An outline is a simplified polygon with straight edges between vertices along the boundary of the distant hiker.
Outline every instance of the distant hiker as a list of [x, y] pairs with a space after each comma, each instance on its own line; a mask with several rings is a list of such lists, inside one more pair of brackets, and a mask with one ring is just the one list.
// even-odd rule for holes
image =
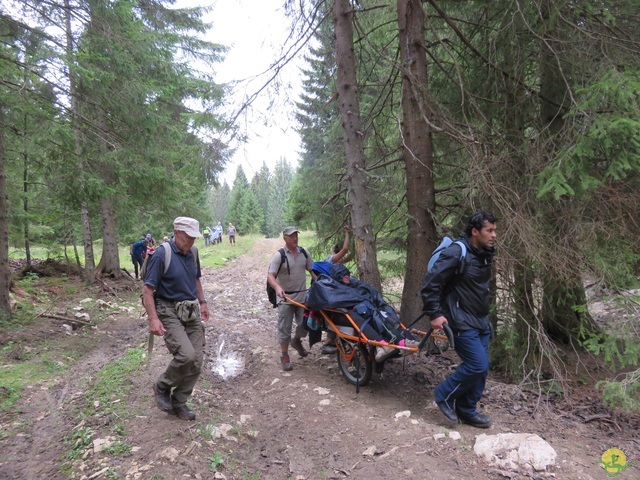
[[[284, 247], [274, 254], [269, 265], [267, 280], [276, 293], [277, 297], [284, 299], [285, 294], [297, 302], [301, 303], [305, 302], [306, 286], [306, 274], [307, 270], [315, 279], [312, 269], [312, 258], [305, 250], [298, 246], [298, 230], [294, 227], [286, 227], [283, 231]], [[301, 340], [308, 334], [303, 324], [303, 318], [304, 308], [296, 306], [284, 300], [278, 303], [278, 330], [277, 335], [281, 350], [281, 366], [284, 371], [291, 371], [292, 367], [288, 351], [289, 343], [298, 352], [301, 357], [305, 357], [309, 354], [302, 345]], [[296, 326], [293, 340], [291, 337], [294, 318]]]
[[203, 235], [205, 242], [205, 246], [210, 245], [210, 237], [211, 229], [207, 226], [206, 225], [203, 231]]
[[[155, 400], [158, 407], [163, 411], [174, 414], [184, 420], [194, 420], [196, 415], [186, 404], [200, 375], [203, 362], [203, 351], [205, 340], [204, 323], [209, 319], [209, 313], [200, 279], [201, 272], [197, 249], [193, 246], [196, 238], [201, 236], [198, 221], [188, 217], [177, 217], [174, 222], [174, 238], [166, 245], [161, 245], [148, 263], [143, 290], [143, 302], [148, 315], [150, 333], [157, 336], [164, 336], [165, 343], [173, 358], [164, 372], [153, 386]], [[169, 267], [165, 270], [165, 254], [164, 249], [171, 248]]]
[[214, 239], [214, 244], [215, 242], [219, 243], [222, 243], [223, 229], [221, 222], [218, 222], [213, 231]]
[[236, 233], [237, 235], [236, 227], [229, 223], [228, 228], [228, 234], [230, 243], [234, 245], [236, 244]]
[[466, 245], [466, 255], [461, 259], [461, 246], [454, 242], [443, 250], [427, 274], [422, 287], [423, 311], [431, 318], [431, 327], [437, 329], [447, 322], [455, 337], [455, 349], [462, 362], [446, 380], [437, 386], [434, 393], [437, 406], [449, 421], [466, 423], [479, 428], [488, 428], [492, 422], [490, 417], [478, 412], [477, 405], [482, 396], [489, 368], [489, 351], [488, 346], [491, 335], [489, 289], [491, 278], [491, 267], [496, 237], [496, 218], [490, 212], [478, 211], [469, 218], [464, 234], [457, 239]]
[[139, 268], [141, 268], [144, 260], [143, 254], [146, 253], [148, 242], [145, 238], [131, 245], [130, 246], [130, 253], [135, 273], [135, 278], [138, 279], [139, 272]]
[[149, 246], [151, 246], [155, 247], [156, 243], [155, 239], [154, 239], [150, 233], [147, 233], [145, 237], [145, 238], [147, 241]]

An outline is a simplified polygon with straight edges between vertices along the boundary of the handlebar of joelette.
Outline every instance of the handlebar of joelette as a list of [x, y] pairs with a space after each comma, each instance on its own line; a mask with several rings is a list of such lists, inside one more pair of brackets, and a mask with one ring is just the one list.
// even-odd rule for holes
[[[447, 323], [444, 323], [442, 326], [448, 341], [451, 348], [455, 348], [455, 344], [454, 335], [451, 329]], [[427, 333], [420, 343], [418, 348], [422, 349], [430, 337], [434, 330], [434, 327], [429, 327]]]

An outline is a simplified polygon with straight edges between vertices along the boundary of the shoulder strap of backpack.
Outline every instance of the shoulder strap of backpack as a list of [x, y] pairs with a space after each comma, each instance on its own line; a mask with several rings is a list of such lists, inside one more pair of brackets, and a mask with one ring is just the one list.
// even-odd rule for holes
[[[290, 269], [288, 259], [286, 256], [285, 248], [281, 248], [278, 250], [281, 256], [281, 262], [277, 272], [275, 276], [277, 277], [277, 275], [279, 272], [283, 264], [286, 262], [287, 266], [288, 273], [290, 274]], [[300, 247], [301, 252], [303, 253], [306, 259], [308, 259], [308, 252], [302, 247]]]
[[465, 268], [465, 264], [467, 251], [466, 245], [461, 241], [457, 240], [454, 243], [460, 246], [461, 250], [460, 258], [460, 262], [458, 267], [456, 271], [457, 274], [463, 273]]
[[196, 266], [196, 270], [198, 268], [199, 264], [199, 255], [197, 247], [194, 244], [191, 248], [191, 252], [194, 258], [194, 265]]
[[172, 255], [171, 248], [169, 242], [164, 242], [160, 245], [163, 247], [165, 255], [164, 262], [164, 271], [165, 275], [168, 270], [171, 260]]
[[290, 274], [290, 272], [287, 258], [286, 257], [286, 253], [284, 248], [281, 248], [277, 251], [280, 253], [281, 259], [280, 265], [277, 272], [275, 276], [276, 278], [285, 261], [287, 262], [287, 267]]
[[[172, 254], [172, 250], [169, 242], [164, 242], [160, 245], [164, 247], [165, 256], [164, 261], [164, 274], [168, 271], [169, 266], [171, 262]], [[194, 264], [197, 269], [199, 262], [199, 256], [197, 247], [194, 244], [191, 248], [191, 252], [194, 258]]]

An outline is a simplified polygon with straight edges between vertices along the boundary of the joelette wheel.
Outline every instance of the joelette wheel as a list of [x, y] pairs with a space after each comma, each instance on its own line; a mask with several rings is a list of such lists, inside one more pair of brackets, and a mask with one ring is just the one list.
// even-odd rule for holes
[[340, 339], [338, 339], [338, 347], [337, 358], [341, 373], [348, 382], [355, 385], [365, 386], [371, 379], [373, 371], [373, 362], [369, 355], [365, 345], [355, 343]]

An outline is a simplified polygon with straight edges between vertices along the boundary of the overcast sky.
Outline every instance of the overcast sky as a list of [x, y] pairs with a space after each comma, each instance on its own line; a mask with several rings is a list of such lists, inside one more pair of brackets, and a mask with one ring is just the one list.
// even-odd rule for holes
[[[288, 22], [281, 7], [283, 0], [215, 0], [212, 11], [206, 18], [213, 26], [209, 40], [231, 47], [224, 63], [216, 66], [216, 82], [242, 81], [231, 100], [236, 109], [244, 97], [252, 95], [266, 83], [271, 74], [263, 74], [280, 54], [288, 33]], [[280, 88], [271, 87], [264, 90], [248, 111], [237, 120], [241, 130], [249, 139], [247, 143], [239, 146], [223, 177], [231, 187], [235, 177], [237, 166], [241, 164], [249, 181], [265, 162], [271, 171], [278, 160], [283, 157], [295, 168], [298, 162], [299, 138], [293, 127], [293, 104], [299, 97], [299, 62], [285, 66], [280, 76]]]

